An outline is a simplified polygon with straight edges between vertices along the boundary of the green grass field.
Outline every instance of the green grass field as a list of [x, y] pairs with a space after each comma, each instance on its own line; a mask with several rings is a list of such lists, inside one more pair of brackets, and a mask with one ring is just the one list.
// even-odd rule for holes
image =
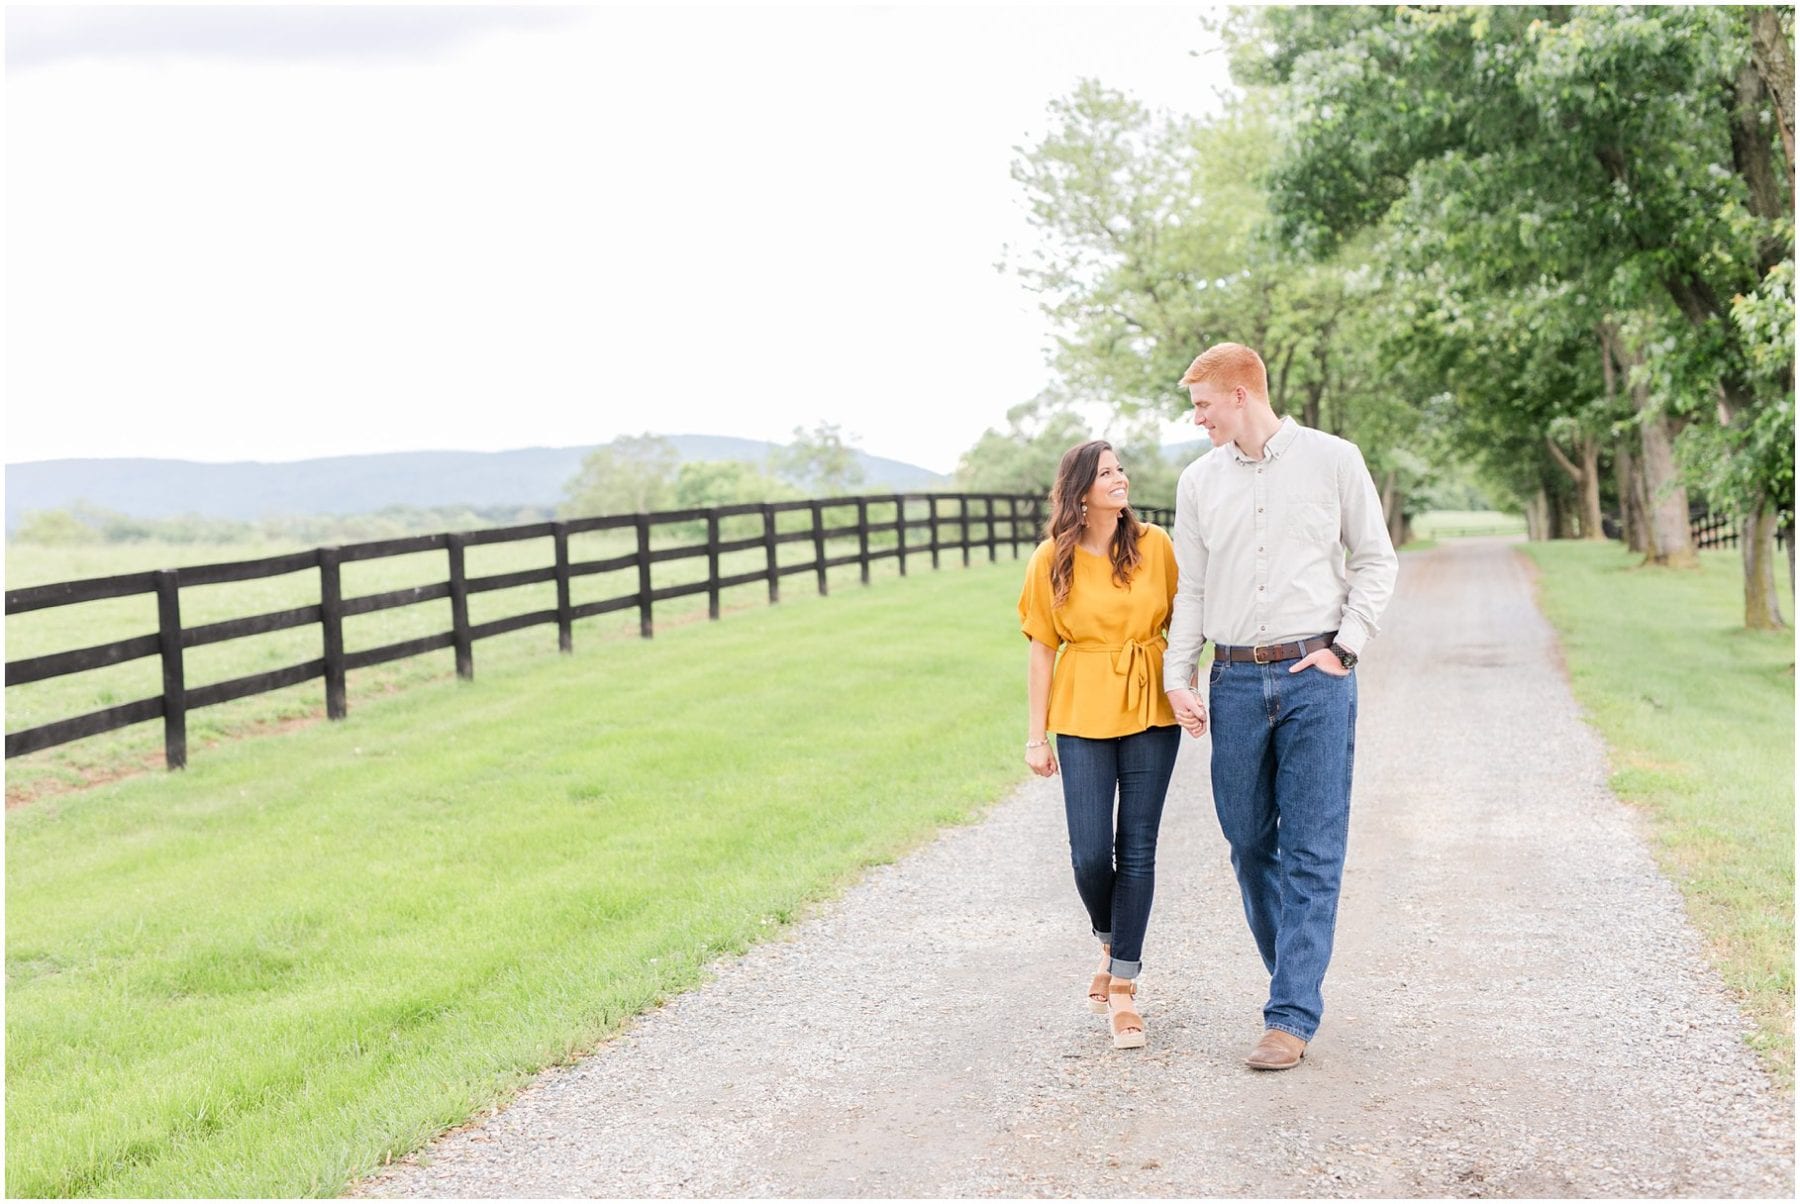
[[[51, 548], [9, 544], [5, 574], [9, 588], [152, 569], [259, 558], [300, 550], [292, 545], [178, 545], [148, 542]], [[161, 724], [150, 722], [12, 760], [7, 765], [8, 801], [161, 765]], [[27, 612], [6, 618], [7, 658], [16, 660], [154, 632], [158, 628], [153, 594]], [[7, 689], [6, 728], [13, 731], [162, 693], [160, 660], [153, 657]], [[316, 624], [187, 650], [186, 679], [190, 687], [296, 664], [322, 656], [321, 631]], [[323, 682], [315, 681], [189, 713], [188, 734], [194, 758], [219, 739], [278, 724], [323, 716]], [[182, 590], [182, 623], [190, 626], [317, 603], [320, 592], [316, 569], [271, 578]], [[450, 601], [441, 599], [345, 620], [345, 648], [352, 651], [449, 630]], [[447, 554], [436, 551], [343, 566], [345, 598], [446, 580]], [[453, 654], [448, 649], [350, 673], [347, 690], [352, 713], [363, 701], [421, 681], [440, 679], [454, 672]], [[527, 663], [557, 646], [553, 624], [477, 641], [474, 652], [476, 673]], [[551, 539], [468, 548], [466, 570], [473, 577], [553, 564]], [[556, 606], [553, 582], [471, 595], [472, 623]], [[586, 619], [574, 625], [575, 644], [639, 636], [636, 609]], [[636, 568], [574, 579], [573, 604], [636, 592]], [[570, 556], [577, 561], [627, 554], [636, 547], [630, 532], [572, 536]], [[704, 618], [708, 599], [701, 595], [659, 602], [654, 609], [659, 630]], [[704, 580], [707, 560], [702, 557], [652, 565], [653, 588]], [[767, 605], [767, 586], [758, 582], [724, 591], [720, 606], [727, 611]], [[761, 548], [725, 555], [720, 564], [724, 576], [764, 567]], [[702, 543], [701, 531], [658, 527], [653, 548]], [[778, 545], [778, 562], [784, 566], [811, 562], [814, 545], [803, 540]], [[818, 592], [813, 574], [796, 572], [780, 580], [784, 599]], [[828, 570], [829, 589], [857, 588], [860, 570], [853, 565]], [[854, 506], [826, 510], [827, 526], [855, 522]], [[759, 518], [725, 520], [746, 529], [725, 532], [726, 539], [760, 532]], [[854, 538], [827, 543], [828, 558], [856, 552]], [[895, 561], [875, 561], [871, 576], [896, 577]], [[908, 554], [909, 571], [929, 566], [929, 555]], [[892, 546], [892, 534], [872, 538], [872, 547]], [[961, 564], [961, 551], [943, 554], [944, 564]], [[971, 536], [985, 539], [985, 524], [972, 522]], [[807, 515], [795, 513], [782, 521], [804, 525]], [[909, 546], [925, 538], [920, 530], [909, 533]], [[944, 525], [943, 539], [955, 537], [954, 525]]]
[[[1700, 571], [1647, 570], [1617, 544], [1533, 543], [1525, 549], [1541, 570], [1542, 604], [1562, 638], [1574, 691], [1608, 744], [1616, 793], [1647, 811], [1660, 863], [1678, 885], [1719, 969], [1757, 1026], [1756, 1044], [1779, 1081], [1791, 1091], [1793, 1078], [1795, 644], [1792, 633], [1755, 633], [1742, 629], [1741, 566], [1736, 552], [1706, 552]], [[1791, 595], [1784, 597], [1786, 615], [1793, 616]]]
[[1017, 751], [1023, 659], [1013, 614], [1021, 565], [1008, 559], [793, 599], [643, 640], [595, 641], [479, 672], [474, 682], [428, 681], [354, 707], [350, 720], [210, 748], [183, 774], [150, 773], [11, 810], [7, 837], [7, 1190], [13, 1196], [332, 1195], [353, 1176], [499, 1099], [537, 1069], [595, 1045], [631, 1015], [696, 982], [709, 958], [763, 937], [857, 875], [985, 806], [1022, 774]]
[[1524, 516], [1493, 511], [1429, 511], [1414, 518], [1412, 525], [1415, 541], [1422, 541], [1469, 536], [1504, 535], [1524, 534], [1526, 530]]

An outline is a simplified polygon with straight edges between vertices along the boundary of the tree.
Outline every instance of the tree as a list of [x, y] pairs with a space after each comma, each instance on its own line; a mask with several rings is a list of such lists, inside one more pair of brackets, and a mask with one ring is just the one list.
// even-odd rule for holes
[[566, 517], [643, 513], [668, 508], [674, 497], [675, 479], [679, 456], [672, 443], [662, 437], [647, 433], [637, 436], [621, 436], [585, 456], [579, 473], [564, 486], [564, 502], [558, 512]]
[[27, 510], [23, 515], [16, 530], [8, 537], [17, 543], [57, 546], [100, 542], [104, 538], [100, 531], [67, 509]]
[[955, 475], [958, 486], [967, 491], [1048, 495], [1061, 457], [1069, 448], [1093, 438], [1089, 425], [1072, 409], [1047, 394], [1009, 409], [1005, 430], [989, 428], [960, 459]]
[[[1025, 190], [1040, 245], [1009, 253], [1008, 263], [1040, 300], [1059, 333], [1052, 361], [1067, 399], [1107, 408], [1125, 421], [1173, 417], [1188, 406], [1177, 382], [1194, 355], [1212, 343], [1235, 340], [1256, 348], [1269, 366], [1270, 401], [1277, 411], [1361, 442], [1372, 469], [1384, 474], [1396, 524], [1422, 460], [1406, 442], [1417, 430], [1394, 407], [1404, 407], [1368, 357], [1359, 313], [1372, 305], [1375, 280], [1353, 246], [1329, 263], [1299, 260], [1265, 228], [1266, 203], [1260, 183], [1280, 134], [1268, 91], [1253, 89], [1214, 121], [1153, 114], [1129, 97], [1090, 81], [1051, 105], [1052, 130], [1040, 144], [1020, 150], [1012, 174]], [[1360, 422], [1372, 429], [1381, 410], [1384, 442], [1363, 442]]]
[[840, 426], [822, 420], [811, 430], [796, 426], [793, 443], [772, 453], [770, 458], [771, 466], [777, 474], [814, 496], [829, 496], [843, 493], [863, 480], [864, 474], [856, 449], [847, 441]]
[[[1636, 423], [1671, 422], [1757, 462], [1756, 471], [1717, 480], [1731, 502], [1754, 516], [1774, 510], [1792, 476], [1792, 441], [1764, 440], [1763, 412], [1792, 411], [1792, 371], [1759, 381], [1751, 338], [1734, 317], [1732, 297], [1780, 296], [1770, 275], [1792, 259], [1790, 125], [1769, 87], [1792, 62], [1741, 10], [1697, 9], [1533, 8], [1265, 9], [1241, 19], [1237, 47], [1251, 79], [1280, 84], [1295, 118], [1270, 184], [1271, 201], [1285, 236], [1324, 255], [1358, 232], [1383, 224], [1436, 241], [1439, 264], [1465, 295], [1516, 295], [1538, 285], [1568, 285], [1585, 304], [1582, 329], [1615, 323], [1648, 391]], [[1757, 583], [1769, 544], [1759, 536], [1746, 564], [1746, 620], [1753, 627], [1780, 622]], [[1689, 455], [1689, 480], [1702, 475]]]
[[[1085, 80], [1072, 94], [1049, 105], [1053, 129], [1036, 147], [1018, 149], [1011, 174], [1024, 190], [1040, 243], [1024, 251], [1008, 249], [1007, 264], [1034, 293], [1059, 334], [1052, 360], [1067, 399], [1129, 414], [1146, 410], [1166, 414], [1184, 400], [1175, 382], [1231, 309], [1222, 290], [1245, 270], [1243, 251], [1260, 208], [1249, 179], [1200, 153], [1200, 124], [1182, 116], [1158, 118], [1124, 94]], [[1255, 154], [1255, 142], [1241, 124], [1216, 131], [1215, 141], [1240, 141], [1243, 154]]]
[[682, 509], [715, 507], [754, 502], [786, 500], [795, 496], [793, 488], [749, 462], [731, 460], [717, 461], [692, 461], [681, 464], [676, 475], [673, 492], [675, 508]]

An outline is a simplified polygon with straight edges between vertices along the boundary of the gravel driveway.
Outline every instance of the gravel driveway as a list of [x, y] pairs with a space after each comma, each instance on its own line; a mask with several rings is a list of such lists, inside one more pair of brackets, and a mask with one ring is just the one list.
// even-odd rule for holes
[[1206, 742], [1184, 742], [1164, 822], [1159, 887], [1141, 982], [1150, 1048], [1117, 1053], [1082, 997], [1093, 954], [1068, 864], [1058, 782], [1029, 781], [975, 826], [950, 830], [911, 858], [879, 870], [781, 939], [719, 964], [714, 981], [666, 1005], [581, 1064], [546, 1073], [507, 1109], [362, 1182], [358, 1194], [377, 1196], [1534, 1196], [1793, 1196], [1793, 1100], [1776, 1092], [1741, 1039], [1746, 1029], [1647, 850], [1642, 821], [1608, 792], [1602, 744], [1580, 719], [1521, 558], [1507, 541], [1454, 542], [1403, 557], [1399, 593], [1363, 667], [1353, 827], [1324, 1025], [1299, 1069], [1260, 1075], [1240, 1063], [1259, 1031], [1266, 979], [1249, 937], [1209, 796]]

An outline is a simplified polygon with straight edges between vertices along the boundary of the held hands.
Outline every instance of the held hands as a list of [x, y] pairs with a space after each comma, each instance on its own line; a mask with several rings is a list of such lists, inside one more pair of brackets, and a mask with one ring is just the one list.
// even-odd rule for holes
[[1290, 674], [1299, 673], [1310, 667], [1316, 667], [1328, 675], [1335, 677], [1347, 677], [1350, 672], [1328, 647], [1312, 653], [1295, 663], [1289, 670]]
[[1034, 746], [1028, 743], [1025, 754], [1026, 763], [1033, 773], [1041, 777], [1047, 777], [1055, 775], [1059, 769], [1053, 749], [1046, 736], [1044, 742]]
[[1187, 687], [1181, 687], [1166, 692], [1178, 723], [1191, 736], [1197, 738], [1205, 733], [1207, 726], [1206, 709], [1197, 692]]

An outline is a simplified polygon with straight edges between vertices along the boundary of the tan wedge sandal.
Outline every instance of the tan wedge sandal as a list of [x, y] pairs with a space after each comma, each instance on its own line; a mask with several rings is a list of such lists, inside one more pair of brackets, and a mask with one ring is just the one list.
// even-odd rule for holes
[[1095, 1014], [1106, 1014], [1108, 1010], [1108, 990], [1112, 980], [1110, 972], [1110, 947], [1102, 946], [1101, 967], [1092, 977], [1087, 992], [1088, 1009]]
[[1114, 1048], [1119, 1049], [1143, 1048], [1147, 1042], [1143, 1018], [1135, 1006], [1136, 980], [1115, 979], [1109, 984], [1110, 1022]]

